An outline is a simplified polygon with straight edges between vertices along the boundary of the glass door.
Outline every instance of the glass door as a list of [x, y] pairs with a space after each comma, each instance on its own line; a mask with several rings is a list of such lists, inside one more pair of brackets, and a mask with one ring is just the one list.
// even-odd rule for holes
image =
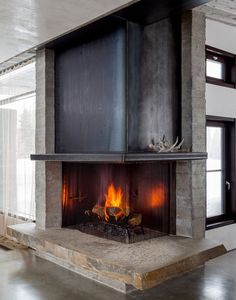
[[230, 149], [229, 145], [232, 143], [230, 141], [229, 126], [223, 122], [215, 121], [208, 121], [207, 124], [207, 148], [208, 156], [206, 168], [207, 178], [207, 224], [210, 224], [223, 221], [229, 219], [230, 213], [230, 192], [231, 188], [230, 171]]

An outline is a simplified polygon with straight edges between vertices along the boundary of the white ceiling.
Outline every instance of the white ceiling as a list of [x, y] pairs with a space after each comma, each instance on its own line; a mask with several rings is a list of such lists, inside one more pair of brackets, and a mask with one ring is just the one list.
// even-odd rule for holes
[[1, 39], [0, 56], [0, 63], [1, 63], [27, 50], [37, 46], [63, 34], [101, 17], [111, 13], [123, 7], [141, 0], [6, 0], [0, 0], [0, 35]]
[[212, 1], [196, 9], [203, 11], [206, 14], [207, 18], [223, 22], [231, 25], [235, 25], [236, 27], [236, 0], [212, 0]]
[[[1, 39], [0, 56], [0, 64], [21, 53], [38, 46], [61, 35], [80, 27], [94, 20], [109, 14], [117, 10], [140, 0], [6, 0], [0, 0], [0, 35]], [[209, 18], [231, 24], [236, 25], [236, 0], [214, 0], [199, 8], [204, 11]]]

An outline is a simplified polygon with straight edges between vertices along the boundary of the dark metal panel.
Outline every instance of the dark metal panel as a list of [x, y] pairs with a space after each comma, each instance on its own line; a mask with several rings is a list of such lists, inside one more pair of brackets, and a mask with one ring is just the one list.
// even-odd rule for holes
[[94, 33], [92, 38], [67, 49], [56, 52], [56, 152], [61, 153], [96, 152], [121, 151], [125, 151], [125, 124], [126, 120], [125, 113], [125, 94], [126, 88], [125, 75], [126, 29], [124, 21], [118, 25], [109, 27], [102, 32]]
[[[165, 134], [171, 142], [181, 133], [179, 132], [181, 95], [181, 23], [179, 18], [171, 18], [146, 26], [130, 24], [129, 31], [129, 109], [128, 113], [129, 119], [128, 123], [129, 125], [129, 147], [129, 151], [145, 150], [152, 139], [158, 140]], [[139, 51], [135, 48], [141, 48]]]
[[42, 161], [54, 161], [75, 162], [83, 162], [87, 163], [94, 162], [103, 162], [120, 163], [124, 162], [124, 154], [122, 153], [87, 153], [67, 154], [61, 154], [58, 153], [54, 154], [32, 154], [31, 156], [31, 160]]
[[170, 163], [169, 166], [169, 175], [170, 173], [169, 184], [170, 202], [169, 208], [170, 224], [169, 233], [173, 235], [176, 235], [176, 164], [174, 163]]
[[141, 0], [135, 4], [128, 7], [116, 13], [116, 15], [127, 19], [127, 20], [147, 25], [161, 20], [165, 18], [179, 14], [187, 10], [193, 9], [193, 8], [206, 3], [211, 0]]
[[207, 153], [187, 152], [178, 152], [174, 153], [175, 152], [171, 153], [129, 153], [125, 154], [125, 162], [146, 162], [151, 161], [149, 162], [156, 161], [170, 161], [189, 160], [203, 160], [207, 159]]
[[166, 161], [191, 160], [203, 160], [207, 159], [207, 153], [181, 152], [175, 153], [88, 153], [66, 154], [32, 154], [31, 157], [32, 160], [47, 161], [84, 162], [105, 162], [122, 163], [129, 162], [133, 163], [138, 162], [143, 162]]
[[142, 100], [142, 96], [141, 74], [142, 70], [141, 65], [141, 57], [142, 47], [143, 39], [142, 41], [143, 33], [143, 26], [135, 23], [129, 22], [127, 27], [128, 43], [128, 57], [127, 61], [128, 67], [127, 77], [128, 85], [128, 95], [127, 93], [128, 101], [127, 113], [128, 115], [128, 131], [127, 138], [128, 150], [135, 150], [140, 149], [138, 137], [140, 125], [139, 115], [140, 111], [140, 104]]

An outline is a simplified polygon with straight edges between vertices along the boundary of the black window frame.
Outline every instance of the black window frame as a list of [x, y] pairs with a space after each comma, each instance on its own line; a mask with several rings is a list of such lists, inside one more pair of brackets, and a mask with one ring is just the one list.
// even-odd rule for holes
[[[223, 126], [225, 129], [224, 138], [223, 136], [224, 142], [223, 149], [224, 153], [223, 157], [227, 158], [223, 163], [225, 166], [225, 180], [230, 181], [231, 185], [231, 191], [225, 190], [225, 199], [222, 200], [225, 201], [225, 210], [226, 208], [225, 214], [208, 218], [206, 218], [206, 229], [210, 229], [231, 224], [236, 222], [236, 134], [235, 136], [236, 130], [236, 119], [232, 118], [221, 117], [211, 116], [207, 116], [206, 122], [206, 126]], [[229, 142], [226, 141], [229, 140]]]
[[207, 65], [207, 60], [211, 60], [215, 62], [216, 61], [222, 63], [223, 71], [223, 78], [221, 79], [213, 77], [207, 76], [207, 66], [206, 69], [206, 82], [212, 84], [218, 85], [231, 88], [236, 88], [236, 56], [233, 54], [217, 48], [212, 47], [207, 45], [206, 48], [206, 63]]

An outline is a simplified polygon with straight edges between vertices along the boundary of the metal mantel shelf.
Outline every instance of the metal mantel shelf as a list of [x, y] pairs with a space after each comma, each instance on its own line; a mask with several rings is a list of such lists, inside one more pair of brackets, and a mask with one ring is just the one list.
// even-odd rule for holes
[[133, 162], [131, 163], [142, 162], [167, 161], [192, 160], [207, 160], [207, 152], [183, 152], [161, 153], [146, 152], [132, 153], [126, 153], [118, 152], [116, 153], [86, 153], [66, 154], [62, 153], [46, 154], [31, 154], [31, 160], [40, 161], [60, 161], [69, 162], [92, 163], [126, 163]]

